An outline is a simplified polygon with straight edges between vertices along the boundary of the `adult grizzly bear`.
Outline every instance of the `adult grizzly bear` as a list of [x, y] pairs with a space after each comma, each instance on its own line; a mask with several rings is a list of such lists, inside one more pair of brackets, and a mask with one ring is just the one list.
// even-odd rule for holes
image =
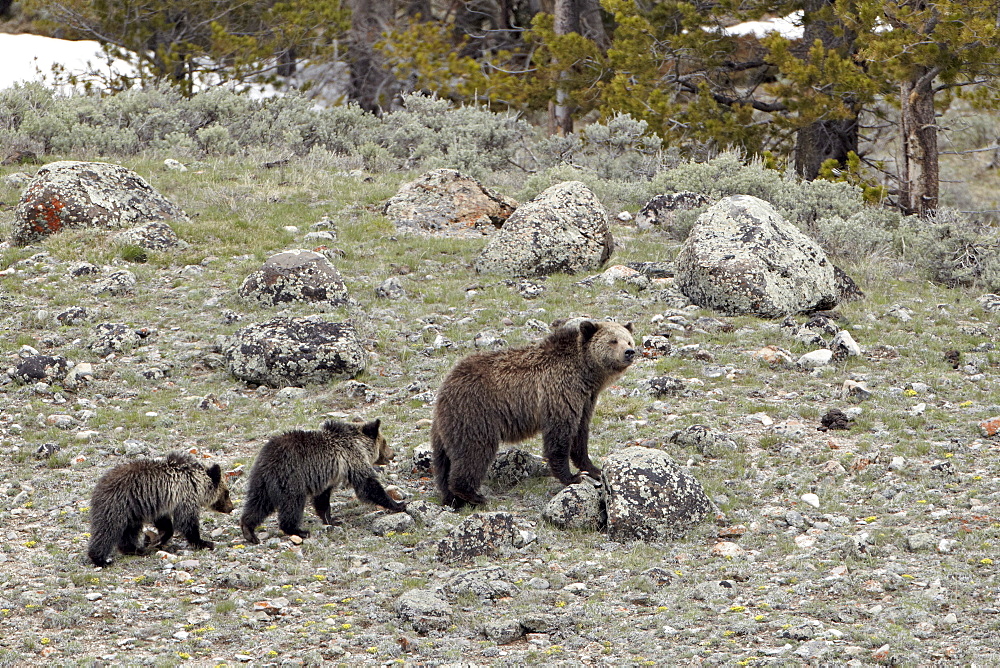
[[[437, 395], [431, 435], [435, 476], [443, 504], [459, 508], [466, 503], [483, 504], [486, 500], [479, 492], [480, 485], [494, 459], [500, 442], [519, 442], [541, 432], [543, 436], [543, 451], [553, 475], [565, 485], [580, 481], [582, 472], [599, 479], [602, 471], [588, 457], [589, 426], [599, 392], [623, 374], [636, 357], [631, 325], [583, 320], [577, 326], [554, 323], [554, 331], [539, 343], [521, 348], [469, 355], [458, 362], [446, 376]], [[569, 459], [582, 471], [574, 476], [570, 471]]]

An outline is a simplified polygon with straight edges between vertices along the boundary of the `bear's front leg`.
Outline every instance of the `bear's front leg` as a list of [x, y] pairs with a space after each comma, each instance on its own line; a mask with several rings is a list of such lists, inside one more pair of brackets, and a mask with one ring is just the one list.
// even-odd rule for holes
[[201, 538], [200, 534], [199, 517], [199, 509], [195, 506], [189, 507], [185, 506], [175, 510], [174, 517], [174, 523], [176, 527], [185, 538], [193, 549], [214, 549], [214, 543]]
[[580, 474], [572, 475], [569, 465], [569, 458], [573, 442], [574, 434], [564, 425], [553, 425], [546, 429], [543, 435], [543, 453], [549, 464], [552, 475], [565, 485], [570, 485], [581, 481]]
[[593, 402], [585, 411], [569, 452], [570, 458], [581, 472], [599, 481], [602, 476], [602, 470], [590, 460], [588, 449], [589, 439], [589, 428], [593, 410]]

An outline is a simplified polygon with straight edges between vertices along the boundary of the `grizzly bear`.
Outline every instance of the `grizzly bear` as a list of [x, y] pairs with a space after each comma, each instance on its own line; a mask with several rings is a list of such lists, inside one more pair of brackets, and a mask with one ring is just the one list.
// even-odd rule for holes
[[[431, 431], [434, 472], [442, 503], [459, 509], [466, 503], [477, 505], [486, 502], [478, 489], [497, 453], [499, 442], [518, 442], [542, 432], [544, 453], [554, 477], [565, 485], [580, 481], [582, 473], [599, 479], [602, 471], [591, 460], [588, 453], [589, 426], [599, 393], [624, 373], [636, 357], [632, 325], [583, 320], [576, 324], [553, 323], [554, 331], [538, 343], [522, 348], [472, 354], [459, 361], [446, 376], [438, 392]], [[576, 476], [570, 473], [569, 459], [581, 470]]]
[[[194, 549], [213, 548], [215, 544], [200, 537], [199, 512], [202, 507], [225, 513], [231, 512], [233, 508], [228, 487], [218, 464], [207, 468], [190, 454], [172, 451], [162, 460], [137, 460], [114, 467], [99, 479], [92, 493], [90, 514], [91, 528], [88, 556], [95, 566], [106, 566], [112, 563], [112, 555], [116, 547], [124, 554], [145, 554], [154, 548], [164, 545], [173, 535], [175, 525]], [[148, 545], [139, 545], [143, 523], [152, 523], [159, 532], [158, 540]]]
[[389, 496], [379, 481], [374, 465], [386, 464], [393, 459], [393, 451], [380, 431], [380, 419], [360, 425], [327, 420], [319, 431], [293, 430], [270, 439], [262, 448], [250, 473], [246, 498], [240, 524], [244, 538], [250, 543], [257, 544], [256, 529], [264, 519], [277, 509], [280, 529], [286, 534], [307, 538], [311, 533], [299, 527], [306, 502], [311, 496], [316, 514], [325, 525], [335, 524], [330, 512], [330, 498], [333, 488], [349, 483], [360, 500], [382, 506], [394, 512], [404, 511], [406, 507]]

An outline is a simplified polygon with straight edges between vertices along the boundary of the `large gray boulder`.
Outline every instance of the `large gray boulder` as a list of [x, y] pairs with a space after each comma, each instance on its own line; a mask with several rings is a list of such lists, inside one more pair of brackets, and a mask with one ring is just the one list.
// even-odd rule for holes
[[263, 266], [246, 277], [238, 290], [240, 297], [249, 302], [270, 306], [292, 302], [309, 302], [321, 306], [342, 304], [348, 302], [348, 293], [342, 277], [325, 256], [309, 250], [297, 249], [272, 255]]
[[699, 482], [684, 472], [662, 451], [632, 445], [611, 455], [605, 461], [603, 472], [609, 538], [621, 541], [639, 540], [651, 542], [662, 542], [678, 537], [711, 514], [712, 505]]
[[729, 315], [750, 314], [765, 318], [775, 318], [806, 311], [832, 308], [838, 302], [838, 289], [833, 266], [820, 247], [777, 213], [769, 203], [751, 196], [737, 195], [722, 199], [699, 217], [676, 259], [676, 285], [695, 304]]
[[230, 371], [236, 377], [246, 381], [275, 387], [296, 386], [354, 377], [366, 368], [368, 355], [351, 323], [337, 323], [308, 318], [276, 318], [266, 322], [253, 324], [238, 331], [230, 338], [224, 350]]
[[470, 561], [478, 556], [499, 557], [506, 556], [524, 545], [524, 539], [518, 527], [515, 516], [507, 512], [490, 512], [486, 513], [474, 513], [466, 518], [438, 543], [437, 559], [444, 562], [461, 561]]
[[24, 191], [15, 212], [15, 220], [11, 240], [16, 245], [25, 245], [66, 228], [85, 228], [118, 229], [153, 220], [187, 220], [182, 209], [166, 199], [137, 174], [119, 165], [95, 162], [59, 161], [42, 167]]
[[519, 206], [499, 231], [492, 235], [473, 265], [477, 272], [519, 276], [547, 275], [558, 272], [572, 273], [597, 269], [605, 263], [613, 251], [614, 245], [606, 211], [595, 195], [582, 182], [572, 181], [552, 186], [530, 201]]
[[397, 193], [384, 204], [383, 212], [397, 227], [430, 231], [444, 230], [475, 231], [479, 234], [492, 233], [495, 229], [501, 227], [518, 206], [517, 201], [494, 192], [477, 181], [453, 169], [437, 169], [424, 174], [415, 181], [403, 185]]

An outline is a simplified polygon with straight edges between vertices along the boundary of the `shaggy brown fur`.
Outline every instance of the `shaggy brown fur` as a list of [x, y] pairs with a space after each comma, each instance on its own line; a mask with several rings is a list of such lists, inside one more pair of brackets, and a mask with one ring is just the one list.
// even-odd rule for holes
[[[519, 442], [541, 432], [543, 436], [543, 451], [553, 475], [566, 485], [580, 480], [582, 472], [599, 479], [602, 471], [588, 457], [589, 426], [599, 393], [624, 373], [636, 356], [631, 325], [584, 320], [577, 325], [554, 324], [555, 331], [539, 343], [524, 348], [473, 354], [459, 361], [446, 376], [437, 395], [431, 435], [435, 476], [443, 504], [458, 508], [466, 503], [479, 504], [486, 502], [478, 489], [497, 453], [499, 442]], [[569, 459], [582, 471], [574, 476], [570, 471]]]
[[[91, 535], [88, 551], [89, 558], [97, 566], [110, 565], [116, 548], [125, 554], [143, 554], [166, 543], [173, 535], [175, 526], [195, 549], [212, 548], [215, 544], [200, 537], [199, 508], [207, 508], [228, 514], [233, 508], [228, 488], [218, 463], [207, 468], [191, 455], [173, 451], [163, 460], [139, 460], [119, 465], [102, 475], [91, 496]], [[158, 539], [147, 547], [139, 544], [143, 523], [152, 523], [159, 532]]]
[[333, 488], [349, 483], [360, 500], [382, 506], [394, 512], [404, 511], [405, 506], [391, 498], [382, 486], [373, 465], [382, 465], [392, 460], [393, 452], [380, 432], [380, 419], [361, 425], [327, 421], [319, 431], [294, 430], [272, 438], [262, 448], [251, 471], [241, 522], [242, 535], [250, 543], [259, 544], [255, 531], [262, 521], [277, 509], [279, 517], [279, 526], [284, 533], [305, 538], [311, 533], [299, 527], [306, 502], [311, 496], [316, 513], [324, 524], [331, 525], [334, 521], [330, 513], [330, 496]]

